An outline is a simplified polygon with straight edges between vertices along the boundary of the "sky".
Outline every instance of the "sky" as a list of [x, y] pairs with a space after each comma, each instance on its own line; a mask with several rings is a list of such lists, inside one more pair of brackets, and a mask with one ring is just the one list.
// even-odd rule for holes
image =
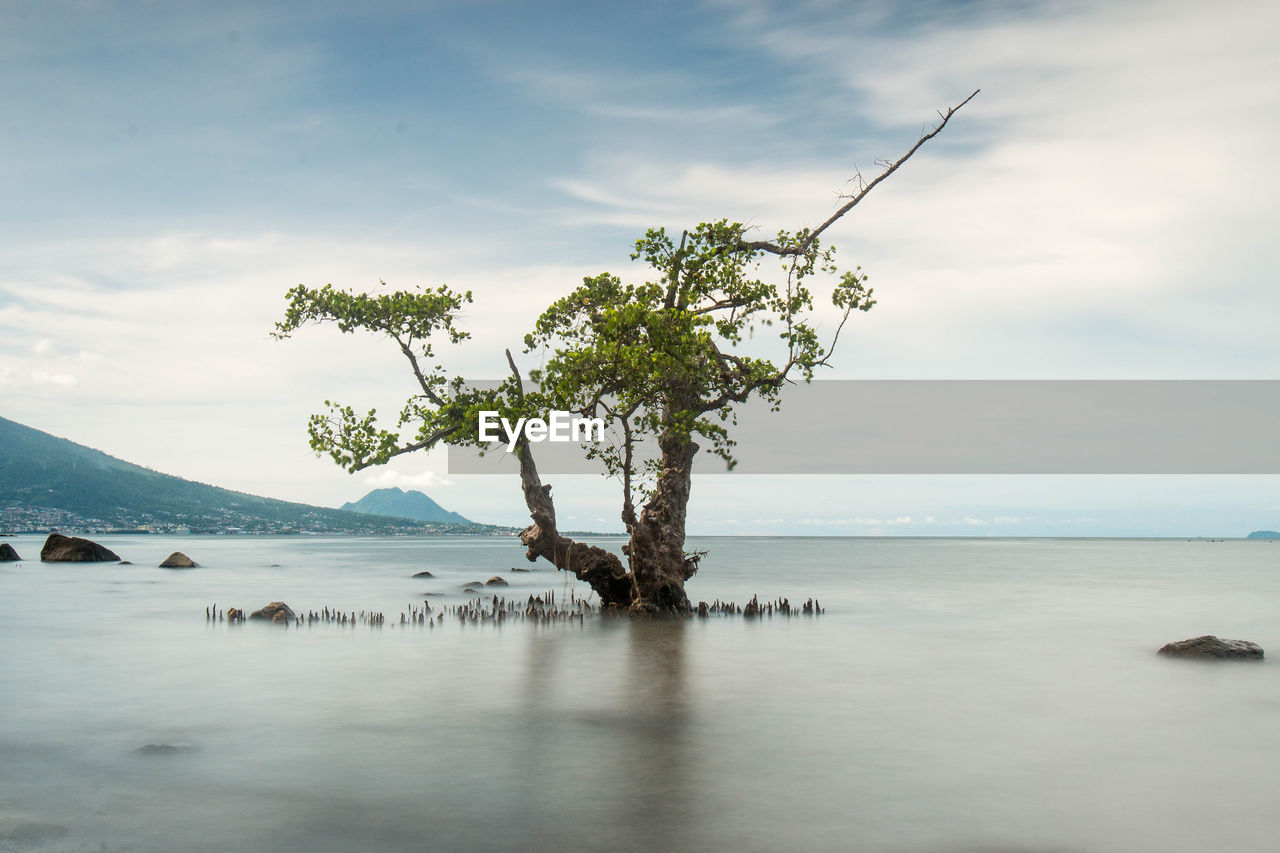
[[[1280, 7], [1266, 2], [955, 2], [345, 3], [0, 2], [0, 415], [166, 473], [273, 497], [335, 506], [382, 485], [419, 489], [474, 520], [519, 526], [527, 518], [516, 481], [448, 475], [442, 452], [401, 458], [386, 468], [350, 475], [308, 450], [305, 420], [328, 399], [394, 412], [412, 389], [401, 358], [386, 342], [309, 328], [283, 343], [268, 338], [291, 285], [407, 289], [444, 283], [476, 295], [462, 321], [474, 338], [446, 354], [451, 373], [496, 378], [541, 309], [582, 280], [607, 269], [637, 282], [646, 272], [628, 254], [646, 228], [729, 218], [771, 233], [825, 220], [853, 175], [901, 155], [945, 108], [982, 89], [944, 131], [827, 235], [845, 261], [869, 272], [879, 303], [847, 330], [829, 379], [1280, 379], [1280, 240], [1280, 85]], [[1280, 524], [1280, 477], [697, 476], [689, 521], [691, 533], [914, 535], [1237, 535]], [[599, 478], [565, 477], [553, 482], [564, 528], [618, 530], [618, 485]]]

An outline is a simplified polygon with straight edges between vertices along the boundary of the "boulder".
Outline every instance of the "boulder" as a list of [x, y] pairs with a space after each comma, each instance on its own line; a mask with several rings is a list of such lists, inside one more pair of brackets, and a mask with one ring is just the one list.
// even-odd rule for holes
[[[284, 621], [291, 621], [295, 619], [297, 615], [283, 602], [278, 601], [272, 602], [260, 609], [252, 613], [247, 617], [251, 620]], [[277, 620], [277, 616], [282, 617]]]
[[182, 552], [174, 552], [158, 566], [164, 568], [195, 568], [199, 565]]
[[41, 550], [41, 562], [119, 562], [120, 557], [102, 545], [80, 537], [69, 537], [56, 533], [51, 533]]
[[414, 574], [412, 577], [417, 578], [432, 578], [435, 576], [429, 571], [422, 571]]
[[461, 589], [465, 591], [472, 591], [483, 588], [484, 584], [478, 581], [472, 581], [462, 585]]
[[1212, 635], [1206, 635], [1166, 644], [1158, 650], [1159, 654], [1177, 657], [1219, 659], [1243, 659], [1262, 660], [1265, 652], [1260, 646], [1250, 641], [1222, 639]]
[[504, 579], [499, 576], [493, 576], [485, 582], [485, 586], [492, 587], [502, 587], [509, 586], [509, 583]]
[[245, 621], [245, 615], [243, 610], [234, 607], [227, 609], [225, 617], [228, 622], [241, 621]]
[[9, 542], [0, 543], [0, 562], [20, 561], [21, 558]]

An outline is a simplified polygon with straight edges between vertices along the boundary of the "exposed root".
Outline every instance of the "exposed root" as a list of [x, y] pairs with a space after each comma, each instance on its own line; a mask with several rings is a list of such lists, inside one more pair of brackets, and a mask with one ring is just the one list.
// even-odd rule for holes
[[[684, 613], [658, 608], [649, 609], [597, 604], [570, 591], [567, 597], [558, 598], [554, 589], [541, 594], [520, 598], [495, 595], [475, 598], [463, 603], [435, 608], [426, 600], [420, 605], [411, 603], [391, 621], [380, 611], [351, 610], [323, 607], [319, 610], [299, 610], [293, 620], [276, 620], [275, 624], [299, 627], [325, 626], [382, 628], [387, 627], [437, 627], [448, 623], [471, 624], [500, 624], [515, 622], [584, 624], [587, 619], [594, 618], [646, 616], [682, 618], [691, 614], [703, 619], [713, 616], [740, 616], [747, 619], [817, 616], [825, 612], [813, 597], [799, 607], [793, 606], [786, 597], [761, 603], [756, 595], [743, 607], [729, 601], [700, 602], [696, 608]], [[215, 604], [205, 608], [207, 622], [244, 622], [243, 611], [233, 607], [222, 611]]]

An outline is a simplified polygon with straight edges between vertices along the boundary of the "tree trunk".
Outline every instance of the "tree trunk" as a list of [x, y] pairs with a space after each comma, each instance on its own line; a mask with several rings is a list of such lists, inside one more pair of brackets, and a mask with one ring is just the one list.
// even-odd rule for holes
[[690, 439], [668, 431], [660, 437], [659, 444], [662, 454], [662, 467], [653, 494], [645, 505], [638, 520], [632, 525], [630, 542], [624, 550], [628, 554], [635, 592], [630, 608], [633, 613], [654, 614], [687, 614], [691, 608], [683, 585], [697, 570], [696, 560], [687, 558], [684, 551], [687, 504], [690, 496], [692, 463], [699, 446]]
[[668, 431], [659, 439], [663, 464], [653, 494], [634, 523], [629, 523], [630, 541], [623, 549], [629, 558], [630, 572], [616, 555], [602, 548], [575, 541], [558, 533], [550, 486], [542, 484], [527, 441], [518, 446], [524, 495], [533, 523], [520, 534], [529, 562], [541, 558], [587, 582], [599, 597], [604, 607], [640, 615], [684, 615], [692, 610], [683, 585], [696, 571], [697, 561], [686, 557], [684, 550], [686, 513], [690, 493], [692, 462], [699, 445]]
[[533, 523], [521, 533], [520, 538], [526, 549], [526, 559], [535, 563], [539, 557], [546, 559], [559, 569], [570, 572], [590, 585], [600, 598], [602, 605], [614, 608], [625, 608], [631, 605], [635, 592], [634, 584], [618, 557], [607, 550], [575, 541], [560, 534], [556, 528], [555, 512], [550, 486], [541, 483], [528, 443], [522, 439], [517, 448], [520, 460], [522, 488]]

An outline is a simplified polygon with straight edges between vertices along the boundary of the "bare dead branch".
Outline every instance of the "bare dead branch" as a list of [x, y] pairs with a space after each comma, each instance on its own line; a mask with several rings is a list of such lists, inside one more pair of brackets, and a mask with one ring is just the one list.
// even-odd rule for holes
[[840, 207], [825, 221], [795, 246], [783, 247], [768, 241], [740, 242], [739, 248], [763, 251], [778, 255], [802, 255], [823, 232], [851, 210], [880, 183], [896, 171], [908, 160], [927, 142], [935, 137], [943, 130], [954, 114], [970, 102], [981, 90], [977, 89], [959, 104], [948, 109], [942, 117], [942, 121], [929, 132], [922, 135], [908, 151], [892, 163], [880, 159], [876, 164], [884, 166], [884, 171], [864, 186], [845, 204]]

